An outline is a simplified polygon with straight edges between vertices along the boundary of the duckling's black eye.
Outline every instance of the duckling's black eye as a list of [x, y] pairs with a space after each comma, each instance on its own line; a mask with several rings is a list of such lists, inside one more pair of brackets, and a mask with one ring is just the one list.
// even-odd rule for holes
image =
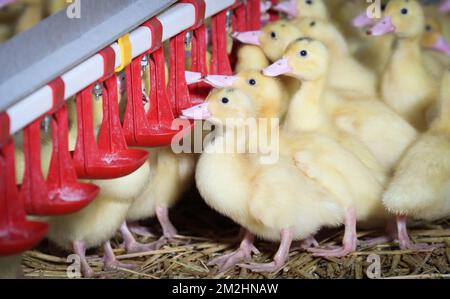
[[401, 9], [401, 14], [405, 15], [408, 14], [408, 9], [404, 8]]
[[221, 99], [221, 101], [224, 105], [225, 104], [229, 103], [229, 99], [225, 97]]
[[316, 24], [315, 20], [314, 22], [313, 20], [310, 24], [310, 27], [314, 27]]
[[277, 33], [273, 31], [270, 33], [272, 39], [276, 39], [277, 37]]
[[302, 50], [301, 52], [300, 50], [300, 56], [305, 57], [309, 54], [308, 53], [306, 50]]
[[432, 30], [432, 26], [430, 25], [426, 25], [425, 29], [427, 32], [431, 32]]
[[256, 85], [256, 80], [255, 79], [251, 79], [248, 81], [249, 85], [253, 85], [252, 86]]
[[386, 7], [386, 4], [382, 4], [381, 6], [381, 10], [384, 11], [385, 11]]
[[313, 3], [313, 1], [311, 0], [306, 0], [305, 3], [309, 5], [312, 5]]

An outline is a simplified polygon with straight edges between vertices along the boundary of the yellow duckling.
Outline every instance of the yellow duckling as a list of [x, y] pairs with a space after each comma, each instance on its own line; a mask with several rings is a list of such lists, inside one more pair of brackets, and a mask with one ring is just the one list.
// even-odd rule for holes
[[450, 44], [445, 38], [442, 31], [442, 27], [438, 20], [427, 17], [425, 27], [425, 32], [422, 38], [422, 46], [427, 49], [424, 53], [424, 57], [427, 67], [434, 77], [441, 77], [447, 66], [450, 65]]
[[[270, 76], [277, 76], [281, 74], [292, 76], [302, 81], [302, 86], [292, 99], [285, 122], [286, 127], [295, 130], [304, 130], [309, 128], [305, 124], [305, 120], [310, 120], [312, 128], [319, 124], [322, 119], [316, 115], [319, 107], [330, 121], [329, 127], [336, 127], [342, 132], [363, 143], [374, 157], [387, 174], [392, 170], [406, 149], [416, 139], [416, 132], [414, 128], [380, 101], [375, 98], [355, 96], [329, 87], [330, 83], [328, 74], [330, 54], [322, 43], [308, 38], [301, 38], [290, 45], [281, 60], [264, 70], [264, 74]], [[306, 70], [315, 70], [314, 77], [305, 77], [301, 75]], [[322, 107], [316, 104], [322, 100]], [[312, 105], [306, 105], [313, 100]], [[365, 160], [362, 154], [361, 159]]]
[[362, 94], [377, 95], [377, 76], [370, 70], [357, 61], [351, 54], [345, 37], [336, 29], [336, 27], [327, 21], [311, 18], [303, 18], [294, 23], [299, 28], [304, 35], [323, 42], [329, 50], [331, 55], [330, 74], [330, 81], [332, 86], [337, 88], [349, 90]]
[[447, 69], [443, 77], [441, 90], [439, 115], [432, 124], [429, 130], [420, 137], [410, 148], [400, 162], [396, 170], [393, 178], [383, 196], [383, 202], [387, 209], [397, 215], [398, 238], [402, 249], [421, 249], [430, 247], [423, 244], [413, 244], [407, 235], [406, 217], [431, 221], [448, 216], [450, 212], [450, 202], [449, 198], [450, 182], [450, 86], [450, 69]]
[[282, 83], [276, 79], [265, 76], [259, 71], [249, 70], [251, 71], [242, 71], [234, 76], [226, 76], [210, 75], [205, 77], [205, 82], [217, 88], [233, 87], [242, 90], [253, 98], [257, 105], [258, 113], [258, 117], [270, 119], [271, 118], [278, 118], [283, 119], [286, 113], [289, 102], [289, 95], [283, 87]]
[[423, 57], [423, 53], [420, 44], [425, 26], [425, 17], [420, 4], [414, 0], [393, 0], [387, 5], [384, 16], [380, 21], [369, 30], [370, 34], [376, 36], [394, 32], [396, 36], [396, 45], [383, 76], [381, 86], [382, 96], [383, 100], [399, 114], [407, 120], [418, 129], [423, 130], [426, 128], [426, 115], [427, 111], [437, 97], [437, 84], [427, 69]]
[[[301, 38], [290, 45], [285, 53], [284, 58], [264, 71], [267, 75], [287, 74], [302, 81], [302, 86], [291, 102], [285, 124], [287, 130], [301, 132], [319, 132], [334, 141], [334, 146], [330, 143], [325, 153], [325, 148], [317, 147], [307, 153], [303, 153], [303, 148], [309, 148], [307, 144], [302, 145], [295, 155], [297, 166], [304, 171], [307, 175], [316, 180], [338, 197], [348, 213], [346, 220], [351, 219], [351, 213], [356, 213], [356, 219], [366, 226], [374, 226], [381, 225], [388, 215], [382, 207], [380, 198], [381, 192], [386, 181], [385, 169], [381, 166], [366, 146], [353, 136], [344, 132], [338, 131], [334, 128], [333, 119], [329, 117], [325, 102], [336, 101], [335, 96], [326, 92], [323, 87], [327, 83], [326, 72], [328, 65], [328, 51], [322, 43], [308, 38]], [[354, 249], [354, 243], [344, 240], [344, 246], [338, 250], [332, 251], [310, 249], [311, 251], [326, 255], [344, 255]], [[332, 166], [321, 157], [332, 156], [334, 161], [347, 161], [339, 166], [337, 162]], [[346, 190], [338, 188], [344, 182], [338, 183], [341, 179], [346, 181]], [[351, 235], [352, 226], [347, 223], [346, 232]], [[358, 179], [352, 176], [358, 172]]]
[[240, 90], [231, 88], [214, 91], [208, 98], [205, 104], [183, 112], [186, 117], [207, 119], [220, 129], [215, 138], [207, 147], [199, 160], [196, 171], [196, 180], [198, 188], [206, 203], [219, 212], [229, 217], [249, 231], [237, 251], [219, 258], [216, 262], [224, 269], [239, 263], [251, 260], [251, 253], [257, 251], [252, 244], [254, 235], [273, 241], [280, 241], [280, 247], [272, 263], [240, 265], [255, 271], [274, 271], [280, 269], [287, 259], [292, 240], [305, 238], [313, 234], [322, 226], [336, 226], [342, 222], [343, 210], [330, 193], [306, 176], [293, 164], [292, 159], [282, 156], [275, 162], [267, 165], [260, 161], [259, 149], [254, 153], [245, 146], [245, 151], [237, 151], [234, 147], [229, 151], [223, 151], [230, 141], [237, 145], [252, 143], [259, 133], [246, 132], [245, 120], [250, 119], [256, 120], [257, 108], [251, 97]]
[[[281, 20], [279, 21], [273, 22], [263, 27], [261, 31], [240, 32], [235, 34], [234, 37], [243, 43], [259, 47], [270, 61], [275, 61], [282, 57], [284, 51], [292, 40], [304, 36], [296, 27], [286, 20]], [[299, 89], [299, 82], [288, 77], [282, 77], [281, 79], [288, 92], [291, 96]]]

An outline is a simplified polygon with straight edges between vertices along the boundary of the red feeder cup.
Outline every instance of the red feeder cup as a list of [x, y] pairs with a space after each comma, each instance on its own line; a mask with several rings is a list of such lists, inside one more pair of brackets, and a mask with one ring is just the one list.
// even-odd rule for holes
[[9, 117], [5, 112], [0, 115], [0, 255], [13, 255], [23, 252], [32, 248], [40, 242], [45, 236], [48, 230], [48, 225], [42, 222], [28, 221], [26, 218], [24, 206], [19, 197], [15, 178], [14, 145], [12, 139], [9, 135]]
[[106, 80], [102, 96], [103, 102], [103, 120], [101, 126], [97, 144], [94, 132], [92, 98], [92, 91], [95, 84], [88, 87], [77, 95], [77, 114], [78, 136], [75, 151], [73, 155], [76, 170], [79, 177], [93, 179], [111, 179], [125, 176], [131, 174], [144, 164], [148, 156], [148, 151], [133, 149], [128, 149], [123, 131], [120, 122], [118, 104], [117, 77], [114, 72], [114, 66], [115, 56], [114, 51], [110, 46], [100, 53], [104, 57], [105, 73], [105, 77], [110, 77]]

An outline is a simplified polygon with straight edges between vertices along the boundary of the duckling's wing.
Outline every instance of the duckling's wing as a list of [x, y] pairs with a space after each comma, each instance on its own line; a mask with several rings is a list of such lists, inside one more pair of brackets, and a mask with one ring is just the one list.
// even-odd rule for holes
[[306, 237], [314, 233], [323, 225], [336, 225], [341, 223], [343, 214], [342, 209], [337, 203], [333, 196], [318, 184], [304, 175], [292, 164], [288, 162], [282, 163], [266, 168], [260, 172], [254, 180], [254, 188], [251, 193], [251, 198], [249, 202], [249, 211], [253, 218], [260, 222], [268, 229], [280, 231], [282, 229], [293, 227], [297, 237]]

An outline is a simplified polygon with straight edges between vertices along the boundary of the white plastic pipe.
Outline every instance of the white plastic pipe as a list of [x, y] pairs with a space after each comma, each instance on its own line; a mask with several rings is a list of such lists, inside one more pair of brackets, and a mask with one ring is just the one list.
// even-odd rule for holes
[[[10, 133], [14, 134], [46, 113], [51, 110], [53, 101], [51, 88], [47, 85], [36, 91], [8, 109], [7, 112], [10, 118]], [[68, 99], [99, 79], [103, 76], [103, 60], [100, 54], [96, 54], [64, 74], [61, 77], [65, 84], [65, 99]], [[158, 20], [163, 24], [163, 42], [173, 37], [191, 27], [195, 21], [195, 10], [192, 4], [176, 4], [157, 16]], [[151, 48], [151, 32], [147, 27], [141, 26], [130, 33], [130, 39], [132, 46], [132, 56], [135, 58]], [[233, 5], [235, 0], [205, 0], [206, 5], [205, 18], [208, 18]], [[119, 67], [121, 63], [120, 49], [117, 43], [111, 45], [116, 53], [115, 67]]]

